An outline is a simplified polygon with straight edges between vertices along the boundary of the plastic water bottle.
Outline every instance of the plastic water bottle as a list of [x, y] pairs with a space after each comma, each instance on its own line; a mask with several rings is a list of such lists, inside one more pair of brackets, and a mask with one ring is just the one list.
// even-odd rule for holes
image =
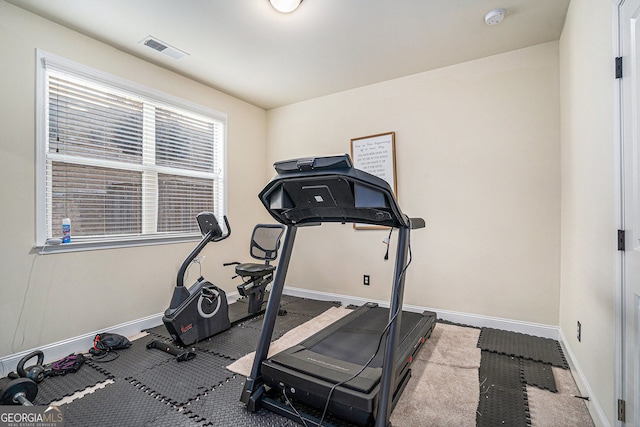
[[69, 218], [64, 218], [62, 221], [62, 231], [63, 235], [62, 239], [62, 243], [68, 243], [71, 241], [71, 237], [70, 228], [71, 227]]

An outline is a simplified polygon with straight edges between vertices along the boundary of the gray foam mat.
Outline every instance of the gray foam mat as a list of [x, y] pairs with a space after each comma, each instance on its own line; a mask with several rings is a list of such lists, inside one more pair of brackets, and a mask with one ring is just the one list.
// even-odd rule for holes
[[146, 346], [149, 342], [156, 340], [163, 340], [162, 338], [154, 335], [147, 335], [132, 342], [132, 344], [129, 348], [117, 350], [115, 353], [109, 353], [103, 358], [95, 358], [91, 359], [92, 363], [100, 367], [109, 373], [114, 377], [119, 378], [129, 377], [145, 370], [174, 359], [175, 357], [163, 351], [155, 349], [147, 349]]
[[527, 427], [531, 425], [526, 388], [523, 382], [520, 359], [514, 357], [486, 351], [481, 351], [481, 362], [479, 370], [480, 396], [476, 418], [476, 426], [481, 427], [509, 426], [518, 427]]
[[279, 338], [287, 332], [315, 318], [306, 314], [300, 313], [293, 311], [288, 311], [286, 315], [277, 317], [274, 329], [274, 334], [273, 338], [274, 340]]
[[558, 341], [546, 338], [537, 337], [525, 334], [489, 328], [482, 328], [477, 346], [483, 350], [522, 358], [549, 364], [565, 369], [569, 367]]
[[476, 427], [494, 427], [498, 426], [521, 427], [530, 427], [531, 424], [527, 400], [523, 396], [523, 392], [509, 388], [505, 388], [498, 386], [493, 386], [486, 390], [485, 393], [480, 395], [480, 399], [476, 416]]
[[233, 375], [226, 367], [229, 363], [229, 359], [205, 352], [199, 352], [196, 357], [188, 361], [180, 362], [170, 360], [162, 364], [138, 373], [126, 379], [131, 383], [145, 387], [172, 403], [177, 405], [181, 405], [200, 396]]
[[93, 427], [132, 426], [141, 426], [149, 424], [162, 415], [177, 411], [157, 397], [141, 388], [128, 383], [117, 378], [115, 383], [107, 385], [80, 399], [75, 400], [61, 407], [64, 416], [65, 426]]
[[157, 418], [143, 425], [146, 427], [196, 427], [196, 426], [201, 427], [204, 425], [197, 421], [193, 416], [188, 414], [184, 411], [170, 411], [170, 412], [160, 415]]
[[539, 388], [548, 390], [552, 392], [558, 392], [553, 372], [552, 365], [524, 359], [521, 359], [521, 364], [523, 379], [526, 384], [538, 387]]
[[[43, 381], [38, 384], [38, 393], [33, 403], [37, 405], [48, 405], [51, 403], [95, 385], [112, 377], [109, 373], [105, 371], [98, 366], [94, 366], [89, 362], [85, 362], [77, 372], [64, 375], [47, 377]], [[0, 379], [0, 390], [4, 389], [11, 380], [7, 376]]]
[[48, 405], [52, 402], [72, 395], [77, 392], [93, 386], [112, 377], [112, 376], [99, 367], [93, 366], [91, 363], [85, 362], [78, 371], [61, 376], [54, 376], [45, 378], [42, 382], [38, 384], [38, 394], [34, 402], [36, 405]]
[[172, 339], [165, 326], [164, 327], [164, 324], [151, 328], [143, 330], [143, 331], [156, 336], [158, 338], [163, 338], [168, 340]]
[[282, 303], [280, 306], [288, 312], [293, 312], [306, 315], [312, 317], [314, 317], [322, 313], [332, 307], [337, 307], [341, 306], [341, 303], [336, 301], [326, 301], [312, 300], [304, 298], [295, 298], [286, 303]]
[[207, 425], [218, 426], [253, 426], [260, 427], [264, 426], [297, 427], [296, 423], [278, 415], [262, 409], [254, 413], [248, 412], [245, 407], [240, 401], [240, 396], [246, 379], [241, 376], [234, 376], [215, 387], [204, 395], [193, 401], [184, 407], [186, 414]]
[[[304, 323], [313, 319], [311, 316], [291, 311], [281, 316], [277, 316], [274, 328], [272, 340], [275, 340], [279, 338], [287, 332]], [[243, 326], [261, 330], [265, 316], [260, 316], [243, 323]]]
[[247, 354], [255, 351], [260, 335], [259, 329], [239, 325], [234, 326], [230, 329], [207, 339], [199, 342], [195, 345], [196, 349], [205, 351], [228, 358], [238, 359]]
[[479, 371], [479, 379], [482, 386], [489, 387], [493, 385], [497, 385], [506, 388], [521, 390], [523, 386], [523, 382], [521, 370], [520, 359], [512, 356], [499, 354], [486, 351], [481, 351], [481, 363]]

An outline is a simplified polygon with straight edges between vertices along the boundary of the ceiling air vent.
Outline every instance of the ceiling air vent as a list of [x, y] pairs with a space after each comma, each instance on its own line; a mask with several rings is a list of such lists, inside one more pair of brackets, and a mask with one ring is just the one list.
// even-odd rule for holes
[[139, 43], [171, 57], [175, 59], [180, 59], [189, 54], [176, 48], [151, 36], [150, 35]]

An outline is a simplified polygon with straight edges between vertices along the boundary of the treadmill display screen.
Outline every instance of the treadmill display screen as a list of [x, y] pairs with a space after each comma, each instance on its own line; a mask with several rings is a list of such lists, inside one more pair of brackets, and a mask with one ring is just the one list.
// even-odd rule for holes
[[388, 183], [380, 178], [352, 167], [350, 158], [346, 154], [342, 156], [293, 160], [277, 163], [275, 167], [278, 173], [267, 185], [258, 196], [271, 215], [279, 222], [286, 225], [315, 225], [325, 222], [358, 223], [396, 227], [409, 226], [409, 222], [398, 206]]

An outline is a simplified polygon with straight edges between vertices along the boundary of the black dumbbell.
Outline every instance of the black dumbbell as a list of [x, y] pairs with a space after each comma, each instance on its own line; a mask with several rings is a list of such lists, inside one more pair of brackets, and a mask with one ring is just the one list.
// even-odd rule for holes
[[5, 388], [0, 394], [0, 404], [5, 405], [14, 405], [33, 406], [33, 401], [36, 397], [38, 392], [38, 387], [36, 383], [30, 379], [26, 378], [19, 378], [9, 382]]

